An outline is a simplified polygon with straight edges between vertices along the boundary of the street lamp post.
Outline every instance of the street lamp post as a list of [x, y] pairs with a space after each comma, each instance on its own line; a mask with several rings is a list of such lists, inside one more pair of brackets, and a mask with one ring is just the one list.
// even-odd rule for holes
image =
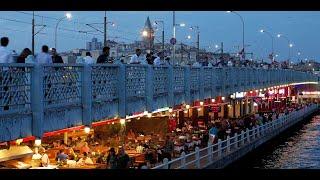
[[33, 12], [32, 25], [32, 53], [33, 57], [35, 53], [34, 54], [34, 50], [35, 48], [34, 49], [35, 43], [34, 39], [35, 35], [35, 21], [34, 16], [35, 18], [34, 14], [34, 10]]
[[[32, 54], [34, 57], [35, 53], [35, 36], [43, 30], [46, 26], [47, 25], [36, 25], [35, 22], [35, 15], [33, 10], [32, 17]], [[41, 26], [43, 27], [36, 32], [35, 31], [36, 26]]]
[[104, 17], [104, 47], [108, 46], [107, 45], [107, 21], [106, 12], [105, 10]]
[[[177, 39], [176, 38], [176, 26], [184, 27], [186, 25], [184, 23], [176, 24], [175, 17], [175, 11], [173, 11], [173, 38]], [[173, 62], [175, 58], [175, 49], [176, 51], [175, 47], [175, 43], [173, 46]]]
[[271, 38], [271, 42], [272, 44], [271, 45], [272, 49], [271, 53], [272, 57], [272, 62], [274, 59], [273, 60], [274, 56], [274, 38], [271, 33], [265, 30], [261, 29], [260, 31], [261, 33], [265, 33]]
[[200, 44], [199, 39], [200, 41], [200, 33], [199, 26], [193, 26], [189, 28], [192, 30], [196, 29], [197, 30], [196, 34], [197, 32], [197, 49], [196, 60], [200, 59], [199, 58], [199, 54]]
[[301, 53], [300, 51], [296, 54], [298, 54], [298, 61], [300, 61], [300, 57]]
[[293, 46], [292, 42], [291, 44], [289, 38], [288, 37], [283, 35], [284, 34], [278, 34], [277, 36], [278, 38], [282, 37], [286, 39], [288, 43], [288, 61], [290, 61], [291, 55], [291, 49]]
[[162, 24], [162, 51], [164, 51], [164, 21], [160, 20], [159, 21], [155, 21], [156, 24], [160, 24], [158, 23]]
[[227, 13], [233, 13], [237, 15], [241, 20], [242, 24], [242, 43], [243, 49], [244, 57], [245, 59], [245, 39], [244, 41], [245, 35], [245, 25], [243, 17], [238, 13], [234, 11], [227, 11]]
[[58, 20], [58, 21], [55, 28], [55, 47], [57, 50], [57, 32], [58, 26], [61, 21], [65, 19], [71, 19], [72, 17], [71, 13], [66, 13], [66, 15]]
[[[176, 38], [176, 31], [175, 24], [176, 26], [175, 19], [175, 11], [173, 11], [173, 38]], [[173, 46], [173, 62], [175, 59], [175, 43]]]

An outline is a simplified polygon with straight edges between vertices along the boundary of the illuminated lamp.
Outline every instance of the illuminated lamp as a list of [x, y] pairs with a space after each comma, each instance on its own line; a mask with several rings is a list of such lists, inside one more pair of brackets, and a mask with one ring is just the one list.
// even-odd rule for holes
[[41, 139], [36, 139], [35, 142], [34, 146], [35, 145], [36, 146], [40, 146], [41, 144]]
[[120, 119], [120, 124], [123, 125], [125, 124], [125, 119]]
[[16, 142], [17, 145], [20, 145], [23, 141], [23, 139], [17, 139]]
[[84, 130], [85, 133], [88, 134], [90, 133], [90, 128], [89, 127], [85, 127]]

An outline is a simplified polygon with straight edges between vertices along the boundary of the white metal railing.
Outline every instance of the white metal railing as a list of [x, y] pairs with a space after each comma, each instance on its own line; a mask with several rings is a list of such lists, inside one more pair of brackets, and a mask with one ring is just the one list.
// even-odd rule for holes
[[151, 169], [197, 169], [204, 168], [225, 157], [235, 152], [264, 138], [265, 141], [273, 137], [282, 131], [286, 129], [294, 124], [298, 121], [314, 112], [318, 108], [318, 104], [312, 104], [301, 109], [297, 111], [291, 112], [290, 114], [282, 116], [275, 120], [266, 123], [260, 126], [256, 126], [249, 130], [243, 131], [239, 134], [236, 133], [233, 137], [228, 137], [224, 140], [219, 139], [216, 144], [208, 144], [208, 146], [204, 148], [200, 149], [196, 147], [194, 152], [186, 155], [183, 151], [180, 157], [169, 161], [165, 158], [162, 164], [157, 166]]

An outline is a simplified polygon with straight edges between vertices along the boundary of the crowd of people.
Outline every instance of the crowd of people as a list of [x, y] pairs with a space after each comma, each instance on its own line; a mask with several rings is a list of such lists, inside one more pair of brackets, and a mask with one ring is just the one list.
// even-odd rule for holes
[[62, 57], [58, 54], [56, 49], [54, 48], [51, 49], [51, 52], [49, 52], [49, 48], [46, 44], [42, 46], [42, 51], [33, 58], [32, 51], [28, 48], [23, 49], [16, 59], [14, 58], [14, 54], [12, 51], [8, 50], [7, 46], [9, 45], [9, 38], [7, 37], [2, 37], [0, 41], [1, 41], [0, 52], [0, 63], [38, 63], [42, 64], [59, 63], [64, 63]]
[[[34, 56], [32, 51], [28, 48], [23, 49], [19, 56], [15, 59], [14, 57], [16, 53], [9, 50], [8, 51], [9, 37], [1, 37], [0, 58], [0, 63], [44, 63], [48, 64], [53, 63], [64, 63], [63, 59], [57, 52], [56, 48], [51, 48], [50, 51], [48, 45], [43, 45], [41, 52]], [[274, 61], [271, 63], [261, 62], [250, 60], [240, 60], [234, 57], [225, 58], [221, 56], [221, 57], [213, 59], [209, 59], [206, 55], [201, 61], [197, 61], [192, 64], [188, 63], [183, 65], [186, 65], [198, 67], [202, 66], [215, 67], [252, 67], [268, 69], [271, 68], [280, 68], [285, 69], [289, 67], [286, 61], [281, 63]], [[134, 54], [129, 60], [128, 64], [146, 64], [159, 66], [160, 65], [170, 65], [170, 58], [165, 56], [165, 51], [160, 51], [155, 54], [154, 52], [150, 52], [143, 55], [141, 49], [136, 49]], [[93, 63], [102, 64], [102, 63], [119, 64], [117, 63], [125, 64], [124, 59], [119, 58], [119, 59], [110, 56], [110, 47], [103, 47], [102, 54], [95, 61], [90, 52], [86, 52], [86, 56], [81, 59], [82, 63], [89, 64], [95, 64]]]
[[292, 105], [279, 109], [272, 109], [271, 111], [261, 112], [260, 112], [256, 114], [247, 115], [241, 118], [233, 119], [220, 119], [211, 121], [208, 126], [209, 130], [210, 139], [209, 140], [212, 144], [216, 143], [219, 139], [223, 140], [227, 138], [227, 136], [232, 137], [236, 133], [240, 135], [241, 131], [246, 131], [246, 129], [251, 129], [256, 126], [259, 126], [264, 124], [275, 120], [282, 116], [286, 115], [293, 111], [302, 109], [304, 105], [298, 104], [292, 104]]
[[[49, 47], [43, 44], [41, 52], [34, 56], [32, 51], [28, 48], [23, 49], [21, 53], [15, 59], [14, 57], [15, 53], [9, 50], [7, 47], [9, 44], [9, 37], [1, 37], [0, 56], [0, 63], [38, 63], [43, 64], [60, 63], [64, 63], [63, 59], [57, 52], [56, 48], [51, 48], [51, 51], [49, 51]], [[169, 59], [164, 57], [164, 53], [159, 51], [155, 57], [153, 52], [148, 53], [144, 57], [141, 49], [136, 49], [135, 54], [131, 58], [129, 64], [138, 64], [161, 65], [169, 65]], [[110, 57], [110, 47], [104, 47], [101, 55], [97, 58], [96, 62], [98, 64], [109, 63], [111, 64], [116, 63], [124, 63], [123, 60], [117, 61], [112, 57]], [[86, 56], [83, 58], [83, 62], [87, 64], [91, 64], [95, 63], [95, 61], [92, 57], [91, 52], [86, 52]]]

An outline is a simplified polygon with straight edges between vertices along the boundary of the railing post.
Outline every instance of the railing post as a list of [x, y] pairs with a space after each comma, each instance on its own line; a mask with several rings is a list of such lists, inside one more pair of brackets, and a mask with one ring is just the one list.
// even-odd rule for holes
[[147, 65], [146, 74], [146, 109], [148, 112], [152, 112], [154, 110], [153, 101], [153, 92], [154, 94], [153, 89], [154, 86], [153, 81], [154, 72], [153, 70], [153, 66], [149, 65]]
[[259, 139], [260, 135], [260, 126], [257, 125], [256, 127], [257, 129], [257, 136]]
[[166, 158], [163, 159], [164, 165], [164, 169], [169, 169], [169, 166], [168, 159]]
[[40, 139], [43, 135], [43, 130], [44, 110], [44, 98], [43, 81], [44, 75], [43, 70], [43, 66], [39, 64], [34, 64], [34, 66], [32, 70], [31, 79], [31, 98], [32, 118], [32, 135]]
[[183, 152], [181, 153], [182, 161], [181, 159], [182, 164], [181, 166], [183, 170], [184, 169], [186, 168], [186, 156], [185, 152]]
[[240, 138], [241, 141], [240, 146], [243, 146], [244, 144], [244, 131], [242, 129], [241, 134], [241, 140]]
[[174, 85], [173, 87], [174, 81], [174, 75], [173, 66], [168, 66], [168, 105], [171, 107], [175, 106], [174, 105]]
[[221, 158], [222, 154], [222, 144], [221, 139], [218, 139], [218, 158]]
[[[251, 130], [253, 131], [251, 133], [252, 141], [255, 139], [255, 126], [253, 126]], [[250, 134], [250, 133], [249, 132], [249, 134]]]
[[200, 168], [200, 154], [199, 147], [197, 147], [195, 148], [196, 162], [196, 166], [199, 170]]
[[227, 136], [227, 154], [230, 153], [230, 136]]
[[207, 151], [209, 159], [209, 163], [211, 164], [213, 160], [213, 152], [212, 147], [213, 149], [211, 141], [208, 142], [208, 147]]
[[250, 143], [250, 137], [249, 130], [250, 129], [246, 128], [246, 134], [247, 142]]
[[118, 109], [118, 113], [119, 117], [125, 117], [126, 115], [126, 69], [125, 65], [121, 64], [119, 65], [118, 84], [118, 94], [119, 100]]
[[91, 71], [92, 69], [90, 65], [86, 64], [85, 63], [83, 67], [82, 82], [82, 110], [82, 121], [83, 125], [88, 126], [90, 126], [92, 121], [92, 86]]
[[234, 137], [235, 140], [233, 141], [237, 142], [235, 144], [235, 149], [238, 149], [239, 148], [238, 135], [236, 132], [234, 135], [235, 139]]

